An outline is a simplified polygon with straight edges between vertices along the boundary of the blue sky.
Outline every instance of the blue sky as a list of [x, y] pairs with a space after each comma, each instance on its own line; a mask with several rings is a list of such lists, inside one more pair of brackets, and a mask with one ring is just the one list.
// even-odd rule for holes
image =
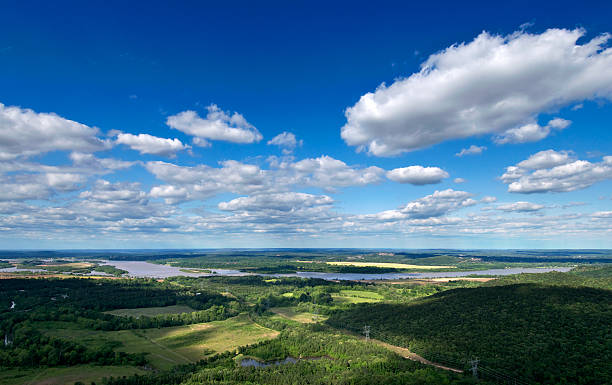
[[26, 2], [4, 6], [0, 18], [0, 182], [0, 248], [233, 247], [555, 248], [612, 248], [612, 51], [610, 45], [612, 6], [603, 2], [507, 3], [476, 2], [421, 4], [398, 2], [223, 2], [136, 3], [106, 2]]

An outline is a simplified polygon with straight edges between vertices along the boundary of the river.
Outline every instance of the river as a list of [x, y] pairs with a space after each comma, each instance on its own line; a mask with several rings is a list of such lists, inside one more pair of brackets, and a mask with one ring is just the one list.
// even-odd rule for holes
[[391, 280], [420, 278], [424, 279], [433, 278], [445, 278], [462, 277], [472, 275], [496, 275], [496, 276], [517, 274], [522, 273], [544, 273], [553, 271], [564, 272], [570, 271], [572, 267], [531, 268], [515, 268], [452, 272], [434, 272], [400, 273], [368, 274], [312, 272], [300, 272], [289, 274], [255, 274], [242, 272], [238, 270], [218, 269], [208, 269], [213, 273], [190, 273], [181, 271], [182, 268], [174, 266], [156, 264], [142, 261], [104, 261], [104, 264], [115, 266], [117, 268], [128, 271], [128, 275], [132, 277], [165, 278], [176, 276], [205, 277], [210, 276], [236, 276], [259, 275], [273, 277], [289, 277], [316, 278], [328, 280]]

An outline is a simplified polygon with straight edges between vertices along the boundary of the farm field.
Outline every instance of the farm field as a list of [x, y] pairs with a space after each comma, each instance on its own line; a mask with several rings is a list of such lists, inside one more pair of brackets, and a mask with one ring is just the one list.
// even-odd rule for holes
[[371, 291], [355, 290], [342, 290], [338, 293], [331, 294], [334, 301], [341, 304], [344, 303], [350, 303], [355, 304], [362, 303], [366, 303], [381, 302], [384, 298], [383, 296], [377, 293]]
[[183, 305], [171, 305], [173, 306], [155, 307], [142, 308], [124, 309], [118, 309], [110, 311], [105, 312], [106, 314], [110, 314], [118, 316], [129, 317], [140, 317], [142, 316], [151, 317], [164, 314], [173, 314], [188, 313], [196, 311], [189, 306]]
[[86, 365], [79, 365], [70, 367], [61, 367], [34, 369], [11, 369], [0, 371], [0, 383], [4, 385], [72, 385], [78, 381], [88, 384], [92, 382], [100, 383], [104, 377], [109, 377], [109, 372], [115, 377], [131, 376], [135, 374], [142, 375], [149, 372], [133, 366], [108, 366]]
[[326, 320], [328, 317], [324, 315], [315, 315], [314, 313], [306, 312], [299, 312], [293, 307], [278, 307], [269, 309], [274, 313], [277, 314], [287, 319], [301, 323], [312, 323]]
[[70, 340], [91, 346], [102, 346], [108, 342], [121, 344], [115, 350], [129, 353], [147, 353], [147, 358], [152, 366], [156, 369], [167, 369], [179, 364], [185, 364], [198, 361], [208, 355], [234, 349], [239, 346], [246, 345], [276, 337], [279, 332], [260, 326], [252, 321], [244, 314], [227, 320], [173, 327], [114, 331], [101, 331], [82, 329], [72, 323], [62, 322], [44, 322], [36, 325], [48, 335]]

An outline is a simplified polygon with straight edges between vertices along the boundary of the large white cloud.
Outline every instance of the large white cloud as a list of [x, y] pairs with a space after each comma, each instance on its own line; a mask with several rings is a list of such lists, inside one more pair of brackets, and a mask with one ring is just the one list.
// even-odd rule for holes
[[290, 159], [279, 159], [273, 156], [269, 160], [272, 168], [265, 170], [256, 165], [244, 163], [232, 160], [221, 162], [221, 167], [211, 167], [204, 165], [200, 165], [192, 167], [175, 165], [171, 163], [159, 161], [146, 163], [146, 169], [168, 185], [156, 186], [151, 190], [151, 196], [165, 199], [169, 202], [177, 203], [181, 201], [207, 198], [214, 195], [226, 192], [241, 194], [286, 192], [295, 186], [306, 187], [319, 187], [330, 191], [340, 187], [359, 186], [380, 182], [385, 170], [373, 166], [364, 168], [354, 167], [334, 158], [327, 156], [322, 156], [318, 158], [308, 158], [295, 162]]
[[449, 177], [448, 173], [440, 168], [436, 167], [424, 167], [416, 165], [417, 166], [410, 166], [402, 168], [398, 168], [391, 170], [386, 173], [387, 178], [399, 183], [407, 183], [415, 185], [423, 185], [439, 183], [445, 178]]
[[201, 146], [206, 146], [209, 140], [213, 140], [226, 141], [236, 143], [251, 143], [260, 141], [263, 137], [256, 128], [248, 122], [241, 114], [234, 112], [232, 115], [220, 109], [217, 105], [212, 104], [207, 107], [208, 112], [206, 118], [201, 118], [195, 111], [189, 110], [178, 113], [167, 118], [167, 125], [173, 128], [195, 137], [194, 144]]
[[141, 154], [150, 154], [166, 156], [173, 156], [177, 152], [188, 148], [190, 147], [185, 145], [177, 138], [172, 139], [166, 138], [162, 138], [146, 134], [135, 135], [127, 133], [119, 133], [117, 136], [116, 143], [120, 144], [124, 144], [137, 151]]
[[102, 150], [109, 147], [109, 143], [97, 137], [99, 130], [77, 122], [63, 118], [53, 113], [38, 113], [30, 109], [24, 109], [14, 106], [6, 106], [0, 102], [0, 160], [7, 160], [35, 155], [58, 150], [64, 150], [86, 152]]
[[483, 32], [471, 42], [452, 46], [430, 57], [422, 65], [421, 71], [403, 79], [399, 79], [389, 86], [382, 84], [375, 91], [363, 95], [357, 103], [346, 110], [347, 123], [342, 128], [341, 134], [346, 143], [378, 156], [389, 156], [430, 146], [446, 140], [463, 138], [490, 133], [501, 134], [509, 141], [534, 140], [536, 136], [546, 136], [540, 131], [527, 136], [525, 125], [536, 124], [539, 115], [585, 99], [612, 98], [612, 49], [604, 47], [610, 36], [602, 35], [580, 45], [576, 41], [585, 35], [585, 30], [550, 29], [540, 34], [531, 34], [520, 31], [507, 36], [496, 36]]
[[436, 191], [434, 193], [410, 202], [400, 208], [392, 210], [387, 210], [379, 213], [366, 215], [359, 217], [362, 219], [373, 219], [383, 221], [397, 221], [409, 219], [424, 219], [440, 217], [462, 208], [469, 207], [479, 203], [473, 199], [471, 193], [464, 191], [459, 191], [451, 189]]
[[553, 150], [547, 150], [535, 154], [514, 166], [507, 167], [505, 173], [499, 178], [508, 185], [508, 192], [520, 193], [567, 192], [586, 188], [598, 182], [612, 178], [612, 156], [604, 156], [601, 162], [593, 163], [583, 160], [575, 160], [566, 152], [557, 152]]

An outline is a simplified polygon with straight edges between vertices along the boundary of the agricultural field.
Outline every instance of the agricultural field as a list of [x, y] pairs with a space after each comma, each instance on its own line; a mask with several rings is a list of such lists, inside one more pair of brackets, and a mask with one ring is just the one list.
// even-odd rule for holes
[[323, 321], [327, 319], [328, 317], [324, 315], [320, 315], [309, 312], [301, 312], [297, 311], [294, 307], [278, 307], [274, 308], [271, 308], [270, 311], [283, 317], [287, 319], [301, 323], [313, 323]]
[[132, 376], [136, 374], [143, 375], [151, 372], [141, 368], [130, 366], [108, 366], [86, 365], [77, 365], [79, 366], [29, 369], [25, 370], [21, 369], [11, 369], [0, 371], [0, 383], [4, 385], [72, 385], [78, 381], [87, 384], [94, 383], [102, 383], [102, 379], [109, 376], [109, 372], [114, 377]]
[[195, 362], [209, 355], [234, 349], [239, 346], [251, 344], [276, 337], [278, 332], [261, 326], [251, 321], [246, 313], [236, 317], [225, 320], [174, 327], [113, 331], [100, 331], [83, 329], [72, 323], [60, 322], [45, 322], [34, 325], [49, 336], [65, 339], [99, 348], [109, 343], [117, 346], [116, 351], [130, 353], [144, 353], [151, 366], [156, 369], [166, 370], [176, 365]]
[[383, 295], [375, 292], [362, 290], [341, 290], [337, 293], [332, 294], [332, 297], [335, 302], [341, 304], [348, 303], [350, 304], [379, 302], [385, 299], [384, 298]]
[[129, 317], [133, 317], [137, 318], [143, 316], [150, 317], [167, 314], [173, 314], [190, 313], [195, 311], [194, 309], [188, 306], [184, 305], [173, 305], [169, 306], [159, 307], [139, 308], [118, 309], [110, 311], [104, 313], [118, 316]]

